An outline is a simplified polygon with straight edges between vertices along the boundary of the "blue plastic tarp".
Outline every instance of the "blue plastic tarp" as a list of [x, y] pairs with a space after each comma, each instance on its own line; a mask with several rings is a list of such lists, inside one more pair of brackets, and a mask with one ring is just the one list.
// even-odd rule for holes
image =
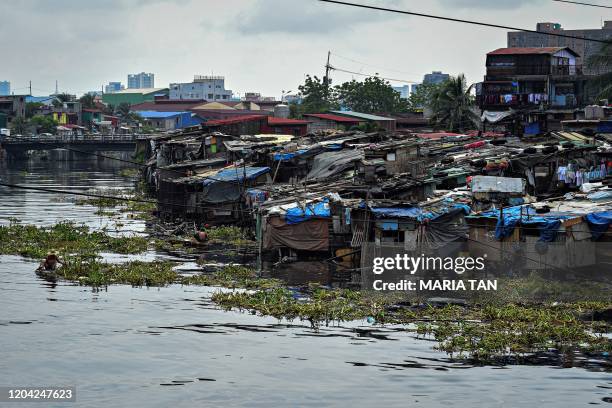
[[245, 179], [250, 180], [254, 179], [270, 171], [270, 167], [246, 167], [244, 168], [238, 167], [234, 168], [224, 169], [220, 171], [215, 175], [210, 177], [203, 180], [203, 185], [206, 186], [215, 183], [219, 182], [234, 181], [239, 182]]
[[516, 206], [503, 209], [503, 216], [500, 218], [500, 210], [491, 210], [481, 213], [482, 216], [489, 217], [496, 217], [498, 221], [496, 227], [495, 235], [498, 240], [508, 237], [513, 233], [515, 228], [520, 225], [525, 225], [538, 226], [540, 231], [540, 236], [539, 241], [544, 242], [553, 242], [562, 220], [574, 217], [573, 215], [565, 215], [559, 214], [543, 215], [537, 214], [533, 207], [525, 206]]
[[470, 207], [464, 204], [455, 204], [440, 208], [435, 211], [423, 211], [423, 209], [419, 207], [399, 207], [377, 208], [371, 208], [371, 210], [377, 218], [412, 218], [421, 221], [425, 219], [433, 220], [452, 210], [459, 209], [463, 210], [466, 215], [471, 211]]
[[315, 203], [308, 203], [305, 210], [298, 206], [291, 208], [286, 211], [285, 220], [287, 224], [296, 224], [305, 221], [314, 217], [321, 218], [321, 217], [326, 218], [332, 217], [331, 216], [328, 199], [324, 199], [323, 201]]
[[422, 209], [418, 207], [402, 208], [398, 208], [395, 207], [391, 208], [371, 208], [372, 213], [378, 218], [384, 218], [382, 217], [391, 218], [415, 218], [419, 217], [422, 213]]
[[284, 161], [289, 160], [295, 157], [303, 154], [309, 151], [305, 149], [301, 149], [294, 152], [290, 152], [284, 153], [279, 152], [274, 154], [273, 159], [275, 161], [280, 161], [280, 160]]
[[612, 211], [605, 211], [601, 212], [589, 214], [585, 217], [590, 227], [593, 239], [597, 239], [608, 230], [610, 225], [612, 222]]
[[252, 188], [254, 189], [248, 189], [245, 194], [251, 198], [253, 200], [258, 202], [262, 202], [266, 200], [267, 198], [267, 192], [263, 190]]

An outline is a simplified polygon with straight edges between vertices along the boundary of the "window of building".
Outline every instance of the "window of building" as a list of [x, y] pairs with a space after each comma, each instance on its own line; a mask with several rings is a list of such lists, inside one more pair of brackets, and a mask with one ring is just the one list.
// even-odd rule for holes
[[212, 99], [213, 98], [213, 94], [208, 94], [208, 99]]

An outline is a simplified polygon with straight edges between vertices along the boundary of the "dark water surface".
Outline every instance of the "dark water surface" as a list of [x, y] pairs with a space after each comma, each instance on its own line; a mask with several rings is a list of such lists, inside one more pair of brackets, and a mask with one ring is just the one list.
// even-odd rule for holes
[[[53, 284], [37, 278], [34, 272], [37, 262], [14, 256], [0, 256], [0, 386], [77, 385], [77, 402], [51, 406], [116, 407], [273, 406], [553, 407], [608, 406], [612, 392], [612, 374], [596, 361], [580, 360], [580, 367], [566, 368], [553, 364], [533, 366], [476, 367], [449, 360], [446, 354], [432, 350], [433, 342], [415, 338], [414, 334], [397, 327], [379, 327], [363, 321], [313, 332], [306, 323], [281, 324], [275, 319], [218, 310], [209, 300], [216, 288], [173, 286], [153, 289], [112, 286], [101, 292], [67, 283]], [[98, 160], [62, 162], [50, 160], [0, 165], [0, 179], [13, 183], [81, 191], [93, 188], [120, 189], [131, 186], [131, 179], [119, 176], [117, 164]], [[120, 233], [142, 233], [145, 228], [143, 221], [126, 219], [118, 222], [94, 214], [95, 207], [75, 206], [70, 198], [44, 193], [17, 191], [0, 187], [0, 223], [14, 217], [28, 223], [51, 224], [61, 220], [71, 220], [97, 227], [105, 226]], [[14, 403], [5, 406], [50, 406], [46, 403]], [[151, 253], [146, 257], [153, 259], [164, 255]]]

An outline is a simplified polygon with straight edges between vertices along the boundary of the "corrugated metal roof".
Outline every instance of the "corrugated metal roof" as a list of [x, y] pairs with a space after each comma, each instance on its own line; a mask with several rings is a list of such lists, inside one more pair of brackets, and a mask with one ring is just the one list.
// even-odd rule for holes
[[332, 114], [319, 113], [317, 114], [305, 114], [302, 116], [310, 117], [314, 117], [326, 120], [335, 121], [335, 122], [356, 123], [360, 121], [356, 118], [350, 118], [343, 116], [336, 115]]
[[148, 94], [155, 93], [168, 90], [168, 88], [129, 88], [121, 90], [111, 93], [114, 94]]
[[185, 111], [190, 109], [203, 103], [202, 101], [175, 101], [165, 100], [162, 102], [144, 102], [139, 104], [135, 104], [131, 106], [131, 111], [164, 111], [168, 112]]
[[347, 116], [364, 119], [366, 120], [381, 121], [394, 121], [396, 120], [391, 118], [364, 113], [363, 113], [351, 111], [332, 111], [332, 113]]
[[510, 48], [500, 48], [486, 54], [489, 55], [519, 55], [517, 54], [526, 55], [551, 54], [553, 54], [563, 50], [566, 50], [578, 56], [575, 52], [568, 47], [514, 47]]
[[141, 116], [146, 119], [166, 118], [170, 118], [172, 117], [181, 115], [186, 113], [191, 114], [191, 112], [171, 112], [145, 111], [137, 111], [137, 113]]
[[247, 122], [259, 120], [263, 120], [267, 117], [264, 115], [242, 115], [244, 116], [239, 116], [228, 119], [214, 120], [210, 120], [202, 124], [209, 126], [215, 126], [235, 124], [243, 122]]
[[273, 117], [272, 116], [268, 116], [268, 124], [273, 126], [276, 125], [307, 125], [308, 122], [304, 120], [289, 119]]

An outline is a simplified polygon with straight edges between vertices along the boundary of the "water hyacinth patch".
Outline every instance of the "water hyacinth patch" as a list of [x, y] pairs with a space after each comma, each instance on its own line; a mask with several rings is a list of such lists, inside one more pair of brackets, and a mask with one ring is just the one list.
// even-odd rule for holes
[[611, 352], [612, 342], [604, 333], [611, 331], [609, 325], [605, 322], [584, 318], [612, 308], [612, 302], [584, 302], [557, 304], [456, 306], [435, 307], [417, 304], [413, 307], [393, 308], [391, 300], [361, 292], [346, 290], [315, 290], [307, 300], [296, 299], [292, 291], [282, 288], [272, 290], [255, 292], [227, 292], [214, 294], [212, 300], [228, 311], [234, 308], [290, 321], [296, 319], [309, 321], [315, 329], [321, 324], [337, 323], [361, 319], [367, 319], [372, 322], [408, 325], [420, 336], [433, 338], [438, 344], [436, 348], [455, 356], [470, 358], [483, 362], [490, 362], [506, 356], [519, 356], [552, 349], [563, 352]]
[[65, 256], [73, 254], [80, 255], [93, 255], [105, 250], [122, 254], [135, 254], [143, 252], [147, 249], [147, 238], [133, 236], [127, 237], [113, 237], [101, 231], [92, 231], [89, 227], [82, 225], [77, 225], [71, 222], [62, 222], [49, 227], [39, 227], [31, 225], [24, 225], [13, 222], [6, 226], [0, 226], [0, 254], [20, 255], [31, 258], [44, 258], [49, 251], [54, 250]]

